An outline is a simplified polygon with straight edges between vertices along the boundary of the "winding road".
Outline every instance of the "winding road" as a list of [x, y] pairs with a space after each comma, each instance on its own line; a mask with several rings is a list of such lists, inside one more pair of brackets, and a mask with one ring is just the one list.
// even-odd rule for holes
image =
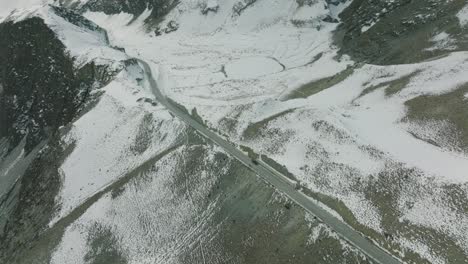
[[330, 227], [342, 238], [361, 251], [376, 263], [385, 264], [398, 264], [403, 262], [378, 246], [338, 218], [319, 205], [319, 204], [303, 193], [295, 189], [295, 184], [288, 178], [272, 168], [260, 160], [254, 163], [246, 154], [238, 149], [233, 145], [200, 123], [189, 114], [167, 99], [161, 92], [158, 87], [157, 83], [153, 77], [151, 67], [143, 60], [135, 58], [143, 67], [145, 74], [156, 100], [168, 109], [174, 115], [190, 126], [204, 136], [222, 148], [229, 154], [248, 167], [253, 171], [262, 179], [273, 186], [277, 190], [281, 192], [307, 211], [318, 218]]

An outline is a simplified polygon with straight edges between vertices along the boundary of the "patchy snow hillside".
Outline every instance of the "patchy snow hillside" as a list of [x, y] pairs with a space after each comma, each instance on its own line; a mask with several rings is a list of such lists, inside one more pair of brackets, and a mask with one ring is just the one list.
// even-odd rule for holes
[[[142, 67], [113, 42], [109, 42], [105, 31], [80, 15], [62, 7], [42, 4], [31, 6], [24, 5], [3, 18], [0, 30], [8, 31], [4, 41], [12, 46], [37, 45], [41, 51], [47, 50], [43, 45], [57, 42], [70, 68], [78, 78], [76, 82], [85, 95], [70, 119], [56, 127], [48, 128], [33, 152], [25, 148], [22, 140], [14, 149], [9, 144], [9, 134], [0, 139], [0, 173], [15, 176], [17, 180], [0, 195], [0, 262], [7, 263], [254, 263], [316, 262], [329, 263], [368, 263], [366, 256], [344, 241], [326, 225], [265, 184], [243, 165], [203, 138], [172, 115], [153, 98]], [[27, 64], [37, 68], [39, 77], [44, 67], [55, 73], [59, 65], [50, 57], [50, 65], [37, 61]], [[34, 24], [41, 24], [50, 35], [37, 31], [38, 37], [29, 39], [24, 30], [34, 30]], [[69, 89], [53, 83], [45, 90], [36, 90], [33, 94], [47, 94], [55, 89]], [[25, 67], [21, 61], [7, 61], [6, 68]], [[8, 83], [8, 88], [23, 94], [23, 87]], [[260, 58], [251, 60], [256, 63], [270, 65], [271, 61]], [[22, 78], [38, 83], [31, 73]], [[9, 33], [24, 34], [19, 40], [13, 38]], [[59, 112], [52, 103], [47, 101], [45, 106]], [[136, 19], [134, 23], [143, 24], [143, 19]], [[20, 53], [14, 50], [13, 59]], [[158, 65], [149, 61], [156, 70]]]
[[[322, 199], [352, 224], [404, 258], [413, 258], [409, 252], [413, 252], [432, 262], [444, 262], [460, 258], [467, 260], [468, 246], [466, 205], [467, 201], [468, 161], [463, 119], [456, 119], [458, 115], [466, 116], [464, 98], [466, 91], [468, 52], [462, 51], [419, 63], [381, 66], [356, 62], [340, 52], [340, 46], [334, 41], [337, 15], [348, 3], [335, 6], [324, 1], [259, 1], [250, 2], [224, 1], [217, 4], [205, 1], [183, 1], [164, 18], [156, 29], [145, 27], [144, 22], [150, 11], [136, 18], [129, 14], [106, 15], [98, 12], [85, 12], [85, 16], [108, 30], [111, 42], [126, 48], [128, 54], [155, 63], [158, 73], [158, 83], [166, 95], [191, 111], [195, 109], [206, 125], [240, 146], [247, 146], [277, 166], [282, 165], [308, 188], [314, 198]], [[433, 50], [449, 50], [450, 39], [441, 31], [432, 38]], [[451, 109], [450, 101], [435, 99], [444, 96], [449, 100], [459, 100], [463, 109]], [[433, 101], [445, 116], [427, 110], [424, 105]], [[463, 10], [458, 13], [460, 26], [464, 25]], [[447, 247], [454, 248], [453, 252], [446, 252]]]
[[6, 17], [2, 22], [15, 21], [13, 22], [24, 20], [30, 17], [39, 17], [55, 32], [66, 47], [70, 54], [75, 60], [76, 67], [80, 67], [92, 61], [98, 64], [107, 65], [112, 61], [120, 61], [128, 59], [127, 55], [121, 51], [114, 48], [108, 45], [107, 33], [90, 21], [82, 20], [75, 14], [65, 9], [44, 4], [36, 6], [32, 8], [15, 10]]
[[[361, 252], [347, 243], [326, 225], [265, 183], [245, 166], [174, 116], [155, 99], [143, 67], [133, 57], [149, 63], [161, 92], [210, 129], [300, 184], [301, 190], [349, 225], [406, 263], [468, 263], [468, 93], [467, 4], [460, 0], [419, 2], [400, 0], [391, 1], [275, 0], [156, 0], [134, 1], [95, 0], [59, 1], [23, 0], [0, 4], [0, 33], [4, 24], [13, 25], [39, 17], [62, 44], [75, 70], [81, 78], [76, 83], [92, 83], [83, 102], [71, 119], [28, 149], [22, 134], [17, 141], [0, 138], [0, 184], [6, 182], [8, 187], [0, 189], [0, 231], [0, 262], [13, 263], [374, 263]], [[3, 83], [0, 75], [0, 97]]]
[[[53, 250], [43, 257], [45, 261], [51, 263], [85, 263], [103, 260], [113, 263], [191, 263], [205, 261], [209, 263], [249, 263], [264, 260], [270, 263], [278, 263], [301, 256], [297, 261], [302, 264], [314, 259], [326, 263], [342, 262], [350, 260], [356, 263], [366, 262], [366, 258], [342, 240], [332, 231], [298, 207], [289, 208], [290, 202], [268, 187], [240, 163], [229, 157], [220, 149], [209, 143], [151, 99], [139, 65], [133, 65], [122, 72], [108, 85], [102, 89], [105, 93], [95, 107], [76, 121], [63, 139], [65, 145], [73, 145], [73, 151], [69, 154], [60, 167], [63, 177], [61, 189], [56, 198], [61, 207], [50, 223], [50, 233], [41, 240], [37, 247], [40, 251], [45, 240], [55, 232], [59, 232], [61, 238], [51, 242]], [[291, 238], [280, 244], [284, 248], [274, 256], [269, 255], [280, 246], [269, 241], [282, 241], [285, 233], [294, 233], [298, 240]], [[56, 231], [65, 220], [69, 223], [65, 228]], [[332, 254], [319, 251], [326, 247]]]
[[99, 99], [102, 91], [98, 89], [108, 84], [118, 73], [131, 64], [128, 56], [121, 51], [108, 46], [106, 32], [90, 21], [63, 8], [44, 5], [37, 5], [26, 9], [16, 10], [1, 20], [0, 35], [1, 42], [0, 57], [2, 61], [0, 83], [0, 120], [1, 126], [0, 143], [0, 185], [2, 186], [0, 194], [0, 263], [25, 263], [21, 259], [32, 245], [48, 226], [54, 214], [58, 214], [62, 205], [57, 196], [61, 187], [62, 171], [59, 167], [74, 144], [64, 140], [72, 122], [92, 107]]

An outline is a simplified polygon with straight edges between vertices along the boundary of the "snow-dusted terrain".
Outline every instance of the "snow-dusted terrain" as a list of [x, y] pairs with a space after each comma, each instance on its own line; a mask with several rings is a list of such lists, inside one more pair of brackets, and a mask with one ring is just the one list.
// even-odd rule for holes
[[[431, 196], [431, 208], [422, 205], [429, 199], [425, 194], [418, 194], [412, 189], [427, 185], [437, 189], [452, 184], [467, 185], [468, 159], [464, 152], [442, 148], [417, 138], [413, 134], [434, 134], [436, 129], [446, 129], [443, 123], [423, 126], [403, 121], [406, 114], [405, 102], [422, 95], [438, 95], [453, 91], [468, 81], [467, 66], [468, 52], [457, 52], [445, 58], [416, 64], [388, 66], [358, 65], [345, 57], [336, 58], [337, 47], [332, 44], [332, 31], [337, 25], [318, 20], [313, 26], [297, 27], [291, 21], [307, 21], [312, 17], [325, 16], [329, 12], [320, 1], [315, 6], [299, 7], [292, 1], [260, 1], [237, 17], [232, 12], [229, 3], [220, 6], [218, 12], [201, 15], [196, 4], [182, 2], [166, 19], [176, 21], [180, 26], [176, 32], [157, 37], [140, 30], [137, 22], [124, 28], [131, 18], [122, 15], [108, 16], [97, 13], [86, 13], [85, 16], [109, 30], [111, 41], [125, 47], [130, 54], [157, 63], [164, 93], [189, 109], [195, 108], [207, 125], [227, 135], [231, 141], [251, 147], [259, 154], [264, 154], [282, 164], [310, 189], [341, 199], [361, 223], [381, 233], [381, 214], [378, 207], [353, 186], [358, 179], [361, 184], [372, 181], [375, 176], [398, 168], [411, 169], [414, 180], [400, 195], [397, 208], [403, 213], [400, 219], [448, 233], [455, 238], [460, 246], [467, 249], [466, 214], [458, 213], [446, 204], [442, 193]], [[304, 85], [343, 72], [351, 66], [354, 71], [342, 81], [318, 93], [290, 96]], [[388, 96], [384, 90], [391, 82], [411, 75], [408, 84]], [[453, 215], [459, 224], [442, 220], [435, 210], [444, 215]], [[258, 124], [255, 136], [250, 137], [244, 132], [254, 124]], [[403, 208], [407, 201], [416, 204], [410, 209]], [[405, 244], [415, 250], [414, 242]], [[379, 87], [369, 92], [363, 92], [372, 87]], [[128, 38], [129, 32], [135, 32], [132, 38]], [[304, 13], [315, 15], [304, 18]]]
[[[225, 179], [232, 177], [244, 180], [235, 184], [247, 189], [246, 197], [268, 196], [266, 204], [280, 205], [285, 198], [262, 185], [257, 194], [247, 185], [261, 185], [254, 175], [219, 148], [208, 143], [154, 100], [140, 65], [131, 57], [142, 59], [152, 66], [159, 87], [166, 96], [201, 119], [206, 126], [237, 146], [247, 147], [284, 170], [304, 186], [313, 199], [318, 200], [341, 219], [406, 261], [419, 263], [423, 258], [431, 263], [465, 263], [468, 258], [468, 214], [466, 210], [468, 187], [468, 157], [462, 130], [449, 119], [414, 118], [425, 105], [424, 99], [465, 91], [460, 101], [466, 102], [468, 77], [468, 51], [458, 51], [415, 64], [379, 65], [354, 61], [350, 56], [341, 54], [334, 35], [338, 26], [339, 14], [351, 1], [335, 5], [324, 1], [265, 0], [249, 1], [183, 0], [160, 21], [158, 30], [145, 24], [152, 11], [148, 9], [139, 16], [86, 11], [82, 15], [106, 30], [107, 34], [77, 26], [56, 15], [45, 2], [29, 0], [6, 4], [0, 14], [0, 21], [19, 21], [31, 16], [40, 16], [66, 46], [78, 67], [92, 61], [119, 71], [113, 80], [99, 91], [104, 93], [96, 105], [73, 123], [61, 140], [73, 148], [59, 168], [62, 180], [59, 193], [54, 199], [59, 206], [49, 224], [52, 229], [66, 218], [81, 212], [64, 231], [50, 257], [51, 263], [88, 263], [90, 253], [104, 250], [90, 241], [90, 237], [97, 236], [113, 245], [108, 257], [120, 263], [185, 263], [247, 263], [248, 258], [226, 246], [222, 237], [227, 224], [223, 212], [237, 207], [225, 202], [232, 195], [230, 187], [218, 196], [214, 192]], [[339, 241], [339, 254], [363, 257], [324, 226], [318, 227], [311, 216], [300, 212], [300, 222], [311, 226], [305, 232], [312, 246], [322, 235]], [[455, 50], [456, 43], [447, 32], [442, 31], [431, 38], [432, 50]], [[468, 26], [468, 5], [456, 14], [461, 28]], [[279, 212], [267, 219], [277, 223], [286, 223]], [[433, 106], [444, 114], [446, 104]], [[255, 238], [241, 241], [248, 248]], [[372, 29], [372, 25], [361, 28], [362, 34]], [[94, 203], [81, 211], [88, 200]], [[333, 261], [324, 257], [321, 262]]]

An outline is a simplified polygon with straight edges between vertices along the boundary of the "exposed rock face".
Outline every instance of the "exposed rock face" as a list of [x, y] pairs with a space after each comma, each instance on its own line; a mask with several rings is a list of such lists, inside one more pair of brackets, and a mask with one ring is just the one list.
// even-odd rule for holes
[[[32, 161], [20, 175], [16, 175], [18, 181], [5, 193], [0, 194], [0, 263], [21, 263], [17, 258], [23, 255], [24, 251], [47, 226], [57, 206], [55, 198], [61, 184], [59, 166], [73, 148], [73, 144], [63, 144], [59, 127], [68, 125], [91, 102], [97, 99], [99, 95], [91, 95], [91, 90], [100, 87], [110, 81], [115, 72], [110, 72], [108, 67], [91, 62], [78, 69], [74, 66], [74, 60], [68, 54], [65, 47], [55, 34], [45, 23], [42, 18], [34, 17], [18, 22], [7, 22], [0, 25], [0, 102], [0, 162], [2, 162], [17, 145], [25, 139], [25, 154], [33, 151], [42, 142], [48, 141], [47, 146], [36, 156], [31, 157]], [[71, 23], [92, 30], [103, 31], [93, 23], [69, 11], [59, 8], [52, 9]]]
[[[26, 150], [29, 151], [42, 141], [56, 133], [57, 129], [71, 121], [84, 98], [86, 88], [81, 86], [73, 68], [73, 61], [67, 56], [64, 46], [40, 18], [32, 18], [17, 23], [9, 22], [0, 25], [0, 58], [3, 63], [0, 66], [0, 82], [3, 89], [0, 99], [0, 137], [8, 138], [10, 149], [17, 145], [26, 136]], [[9, 257], [12, 253], [11, 249], [15, 248], [19, 250], [41, 230], [46, 225], [54, 205], [54, 198], [58, 185], [57, 167], [52, 165], [54, 153], [51, 148], [40, 158], [35, 161], [26, 172], [25, 175], [5, 197], [1, 197], [0, 208], [8, 220], [0, 231], [0, 262], [9, 264]]]
[[398, 0], [394, 1], [374, 0], [355, 0], [350, 5], [340, 16], [343, 22], [339, 29], [338, 40], [343, 46], [342, 52], [351, 54], [355, 59], [380, 64], [411, 63], [448, 53], [442, 49], [428, 49], [432, 46], [431, 39], [440, 33], [445, 31], [459, 43], [451, 51], [459, 49], [466, 49], [466, 37], [455, 15], [467, 2], [462, 0], [448, 1], [435, 0], [425, 1]]
[[0, 67], [0, 83], [3, 88], [0, 100], [0, 138], [5, 137], [11, 140], [11, 146], [15, 146], [23, 137], [27, 136], [26, 150], [29, 150], [48, 136], [52, 134], [61, 126], [71, 121], [77, 110], [84, 94], [73, 68], [73, 61], [65, 54], [65, 48], [55, 35], [44, 23], [41, 18], [32, 18], [18, 23], [9, 22], [0, 25], [0, 59], [2, 63]]
[[[68, 146], [64, 145], [60, 142], [59, 137], [54, 137], [30, 165], [22, 176], [6, 196], [0, 198], [0, 209], [3, 214], [0, 218], [0, 263], [47, 263], [51, 249], [43, 248], [43, 252], [33, 252], [29, 251], [30, 246], [34, 243], [47, 228], [54, 211], [59, 207], [56, 203], [55, 198], [60, 189], [61, 183], [61, 177], [59, 168], [62, 162], [73, 149], [73, 144]], [[35, 256], [32, 261], [24, 261], [25, 258], [31, 254]]]

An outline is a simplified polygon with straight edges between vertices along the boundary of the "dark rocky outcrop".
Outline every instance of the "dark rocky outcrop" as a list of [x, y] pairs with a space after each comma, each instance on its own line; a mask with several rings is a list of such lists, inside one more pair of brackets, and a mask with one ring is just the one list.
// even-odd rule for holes
[[[29, 247], [47, 227], [57, 207], [55, 200], [61, 185], [60, 165], [74, 147], [73, 143], [66, 144], [60, 140], [66, 127], [98, 99], [99, 93], [90, 94], [91, 90], [99, 88], [108, 83], [116, 73], [107, 66], [91, 62], [77, 69], [63, 44], [41, 18], [34, 17], [18, 22], [7, 22], [0, 25], [0, 99], [0, 161], [12, 151], [19, 144], [25, 140], [25, 153], [38, 153], [22, 174], [17, 176], [17, 181], [5, 195], [0, 195], [0, 259], [0, 263], [30, 263], [23, 260]], [[101, 30], [93, 24], [73, 13], [55, 8], [53, 10], [75, 25], [92, 30]], [[39, 260], [39, 255], [35, 251], [32, 263], [47, 263], [48, 256], [43, 256], [45, 261]], [[36, 146], [43, 146], [43, 142], [49, 142], [38, 152]], [[0, 184], [4, 184], [0, 177]], [[51, 249], [45, 251], [50, 253]]]
[[[466, 1], [462, 0], [447, 1], [437, 0], [420, 1], [404, 0], [387, 1], [383, 0], [354, 0], [340, 15], [342, 23], [337, 31], [336, 38], [337, 42], [342, 48], [342, 53], [348, 54], [358, 61], [364, 61], [377, 64], [389, 64], [412, 63], [438, 56], [447, 54], [452, 51], [457, 50], [467, 50], [466, 33], [460, 26], [456, 15], [458, 11], [466, 5]], [[433, 44], [430, 40], [440, 32], [446, 32], [457, 41], [456, 46], [453, 50], [433, 49], [428, 50]], [[363, 27], [370, 27], [366, 32]]]
[[64, 46], [40, 18], [32, 18], [17, 23], [9, 22], [0, 25], [0, 81], [2, 92], [0, 99], [0, 138], [7, 137], [10, 141], [10, 146], [16, 146], [23, 137], [27, 136], [26, 151], [30, 150], [41, 141], [52, 134], [60, 127], [70, 122], [77, 111], [83, 95], [83, 89], [74, 71], [72, 59], [67, 55]]
[[[107, 65], [97, 65], [93, 62], [89, 62], [78, 69], [74, 66], [74, 60], [68, 54], [63, 44], [41, 18], [34, 17], [17, 23], [7, 22], [0, 25], [0, 85], [0, 138], [8, 138], [10, 149], [14, 148], [23, 137], [27, 137], [26, 151], [29, 151], [41, 141], [53, 135], [59, 127], [67, 124], [79, 113], [89, 98], [92, 89], [101, 87], [108, 83], [119, 70], [111, 70]], [[103, 36], [107, 36], [106, 32], [93, 23], [77, 14], [54, 6], [53, 11], [57, 13], [75, 25], [103, 33]]]

